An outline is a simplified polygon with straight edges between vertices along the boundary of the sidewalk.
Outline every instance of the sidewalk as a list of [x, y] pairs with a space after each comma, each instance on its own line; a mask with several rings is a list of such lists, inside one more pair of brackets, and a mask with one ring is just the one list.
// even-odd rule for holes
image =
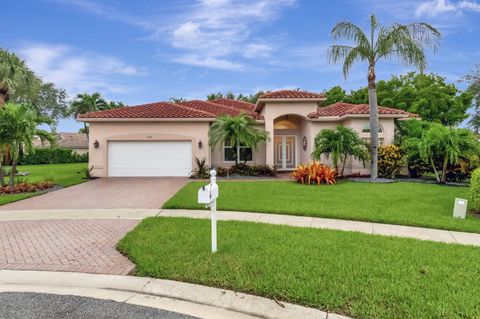
[[[371, 234], [390, 236], [405, 237], [447, 243], [480, 246], [480, 234], [418, 227], [395, 225], [345, 220], [286, 215], [242, 212], [220, 211], [216, 213], [218, 220], [226, 220], [256, 222], [280, 225], [286, 225], [300, 227], [322, 228], [346, 231], [353, 231]], [[210, 211], [204, 210], [172, 210], [166, 209], [161, 211], [158, 216], [163, 217], [184, 217], [205, 219], [210, 218]]]
[[317, 309], [281, 302], [261, 297], [235, 292], [230, 290], [214, 288], [204, 286], [173, 281], [139, 277], [57, 272], [20, 271], [0, 270], [0, 292], [30, 292], [80, 296], [87, 297], [161, 309], [200, 318], [217, 319], [227, 318], [236, 319], [273, 318], [282, 319], [306, 318], [313, 319], [349, 319], [346, 317], [324, 312]]

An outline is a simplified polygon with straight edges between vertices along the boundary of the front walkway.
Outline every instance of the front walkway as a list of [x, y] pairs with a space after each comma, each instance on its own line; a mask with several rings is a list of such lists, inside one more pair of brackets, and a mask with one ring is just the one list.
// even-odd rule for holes
[[[255, 222], [302, 227], [321, 228], [348, 231], [353, 231], [371, 234], [390, 236], [404, 237], [448, 243], [454, 243], [458, 244], [480, 246], [480, 234], [417, 227], [385, 224], [345, 220], [298, 216], [274, 214], [269, 214], [245, 212], [240, 212], [218, 211], [216, 217], [220, 220], [227, 220]], [[205, 219], [210, 218], [210, 211], [204, 210], [175, 210], [165, 209], [157, 216], [166, 217], [184, 217]]]

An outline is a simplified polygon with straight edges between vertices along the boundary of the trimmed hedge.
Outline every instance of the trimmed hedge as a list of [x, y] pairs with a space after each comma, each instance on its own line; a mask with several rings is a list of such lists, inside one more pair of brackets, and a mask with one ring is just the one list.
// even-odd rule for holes
[[24, 165], [49, 164], [78, 163], [88, 163], [88, 153], [84, 154], [78, 154], [74, 152], [70, 149], [60, 148], [36, 148], [33, 152], [29, 154], [24, 156], [21, 160], [19, 164]]
[[473, 207], [475, 210], [480, 211], [480, 169], [475, 169], [471, 176], [470, 186], [471, 188], [471, 195], [472, 199]]

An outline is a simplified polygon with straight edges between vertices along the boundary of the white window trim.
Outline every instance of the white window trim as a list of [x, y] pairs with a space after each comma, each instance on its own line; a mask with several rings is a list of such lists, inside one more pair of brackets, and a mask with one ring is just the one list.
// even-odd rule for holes
[[[253, 148], [245, 146], [237, 146], [237, 150], [238, 162], [241, 163], [245, 162], [240, 159], [240, 148], [251, 148], [252, 150], [252, 160], [246, 161], [246, 163], [250, 163], [254, 162], [254, 152]], [[227, 161], [225, 158], [225, 143], [224, 141], [222, 148], [222, 159], [223, 163], [235, 164], [235, 161]], [[226, 148], [232, 148], [230, 146]]]

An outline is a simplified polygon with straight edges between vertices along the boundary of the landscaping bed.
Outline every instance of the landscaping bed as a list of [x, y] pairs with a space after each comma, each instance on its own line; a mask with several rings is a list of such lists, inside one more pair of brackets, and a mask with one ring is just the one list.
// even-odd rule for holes
[[[334, 185], [323, 185], [319, 186], [299, 184], [287, 181], [277, 181], [235, 182], [219, 181], [220, 196], [217, 202], [218, 210], [226, 210], [284, 214], [344, 219], [445, 229], [480, 233], [480, 219], [470, 215], [464, 220], [452, 218], [453, 208], [455, 198], [461, 198], [470, 199], [469, 188], [463, 187], [402, 182], [388, 183], [363, 183], [340, 181]], [[206, 182], [196, 182], [188, 184], [164, 204], [163, 208], [178, 209], [206, 209], [203, 205], [197, 204], [197, 191]]]
[[118, 248], [136, 264], [137, 275], [176, 280], [235, 290], [305, 305], [360, 318], [476, 318], [480, 316], [480, 308], [478, 304], [480, 274], [478, 267], [480, 260], [479, 248], [391, 237], [385, 237], [349, 232], [303, 228], [242, 222], [218, 222], [218, 251], [215, 255], [210, 252], [210, 221], [181, 218], [156, 218], [145, 219], [119, 243]]

